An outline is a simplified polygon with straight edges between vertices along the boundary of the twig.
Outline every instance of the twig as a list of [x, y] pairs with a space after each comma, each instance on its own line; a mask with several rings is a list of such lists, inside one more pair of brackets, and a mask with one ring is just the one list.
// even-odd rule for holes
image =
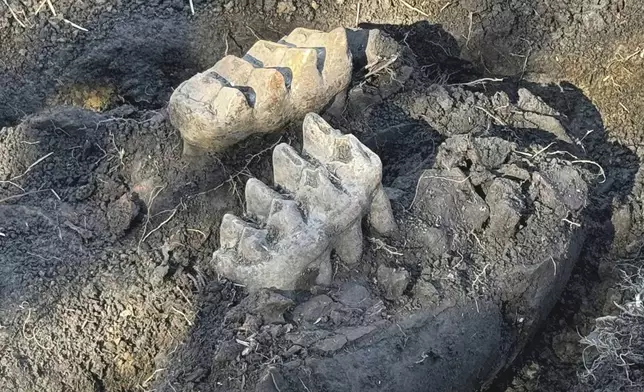
[[487, 110], [481, 106], [475, 105], [475, 109], [476, 108], [482, 111], [490, 117], [496, 121], [500, 124], [504, 126], [508, 126], [507, 125], [504, 121], [499, 118], [495, 116]]
[[553, 264], [554, 268], [554, 275], [556, 278], [557, 272], [557, 265], [553, 257], [551, 255], [550, 258]]
[[357, 28], [359, 24], [360, 14], [361, 9], [361, 5], [360, 1], [357, 5], [356, 15], [355, 22], [354, 28], [355, 27]]
[[207, 235], [202, 231], [197, 229], [192, 229], [188, 228], [187, 231], [191, 232], [195, 232], [201, 234], [203, 236], [204, 240], [207, 239]]
[[[553, 145], [556, 143], [552, 142], [545, 147], [533, 154], [527, 152], [519, 151], [515, 150], [514, 152], [531, 158], [535, 158], [536, 157], [544, 152]], [[551, 153], [547, 153], [549, 155], [557, 153], [563, 153], [559, 151]]]
[[480, 84], [484, 84], [488, 82], [503, 82], [505, 78], [482, 78], [470, 82], [464, 83], [447, 84], [449, 85], [447, 86], [475, 86]]
[[307, 392], [311, 392], [309, 388], [308, 388], [300, 377], [298, 377], [298, 378], [303, 386]]
[[63, 201], [62, 200], [58, 194], [56, 193], [54, 189], [50, 189], [50, 190], [59, 201]]
[[400, 2], [408, 8], [412, 10], [417, 12], [426, 17], [430, 17], [428, 16], [430, 15], [421, 10], [415, 7], [408, 3], [404, 0], [400, 0]]
[[27, 192], [20, 194], [7, 197], [0, 199], [0, 203], [19, 198], [29, 195], [43, 192], [50, 191], [50, 189], [46, 189], [42, 190], [39, 190]]
[[271, 376], [272, 381], [275, 388], [276, 388], [277, 392], [281, 392], [281, 390], [277, 384], [277, 383], [273, 374], [274, 373], [269, 371], [269, 373]]
[[40, 4], [39, 6], [34, 13], [34, 16], [38, 15], [38, 14], [40, 11], [44, 6], [47, 2], [47, 0], [43, 0]]
[[165, 368], [159, 368], [161, 369], [156, 369], [142, 384], [142, 386], [146, 386], [156, 374], [165, 370]]
[[603, 168], [602, 167], [602, 166], [597, 163], [593, 161], [587, 160], [574, 160], [576, 161], [571, 161], [572, 164], [578, 163], [582, 163], [591, 164], [598, 167], [600, 171], [599, 176], [600, 174], [603, 178], [603, 180], [599, 182], [603, 184], [606, 180], [607, 179]]
[[148, 233], [143, 237], [143, 242], [152, 234], [158, 230], [172, 219], [175, 215], [178, 209], [179, 208], [175, 208], [172, 210], [172, 214], [165, 220], [161, 223], [155, 228]]
[[377, 73], [386, 68], [392, 64], [399, 58], [396, 54], [389, 59], [385, 62], [380, 65], [376, 66], [378, 64], [371, 64], [364, 67], [368, 69], [372, 67], [374, 68], [368, 72], [365, 76], [365, 79]]
[[193, 5], [193, 0], [189, 0], [190, 10], [191, 8], [191, 14], [194, 15], [195, 15], [194, 4]]
[[246, 24], [245, 26], [257, 40], [261, 40], [263, 39], [258, 36], [258, 35], [250, 26]]
[[57, 15], [57, 14], [55, 10], [51, 1], [52, 0], [46, 0], [49, 8], [55, 18]]
[[146, 219], [144, 223], [143, 229], [143, 233], [139, 241], [137, 248], [137, 252], [140, 252], [140, 247], [143, 241], [147, 231], [147, 227], [150, 221], [150, 216], [153, 204], [156, 198], [165, 188], [165, 186], [159, 186], [154, 189], [150, 194], [147, 205], [147, 210]]
[[23, 27], [24, 28], [26, 28], [26, 26], [18, 17], [16, 13], [13, 9], [8, 3], [7, 0], [3, 0], [4, 4], [9, 8], [10, 12], [19, 25]]
[[44, 160], [53, 154], [53, 152], [50, 152], [50, 153], [40, 158], [33, 163], [21, 174], [10, 179], [11, 181], [16, 180], [22, 177], [28, 173], [31, 169]]
[[439, 15], [441, 13], [452, 4], [452, 2], [448, 2], [444, 5], [443, 5], [439, 11]]
[[469, 15], [469, 21], [468, 34], [466, 38], [466, 42], [465, 44], [466, 48], [469, 48], [469, 41], [470, 41], [473, 24], [473, 18], [474, 12], [470, 12]]
[[63, 18], [62, 20], [66, 23], [79, 30], [86, 32], [90, 31], [89, 30], [83, 27], [68, 20]]
[[371, 237], [367, 237], [368, 241], [375, 245], [375, 249], [376, 251], [381, 249], [392, 255], [397, 255], [402, 257], [403, 253], [398, 252], [396, 248], [387, 244], [383, 241], [379, 239]]
[[563, 218], [562, 221], [569, 224], [570, 225], [576, 227], [581, 227], [581, 224], [574, 222], [565, 218]]
[[173, 306], [170, 308], [177, 313], [183, 316], [184, 318], [187, 322], [189, 326], [192, 326], [193, 324], [189, 319], [186, 314], [180, 311]]

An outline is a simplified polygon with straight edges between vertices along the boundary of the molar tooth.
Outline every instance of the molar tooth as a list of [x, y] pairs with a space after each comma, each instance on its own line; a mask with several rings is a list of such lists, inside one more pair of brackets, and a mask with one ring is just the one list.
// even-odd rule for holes
[[312, 113], [308, 113], [303, 122], [303, 150], [312, 157], [321, 162], [327, 162], [331, 160], [333, 156], [335, 139], [342, 134], [333, 128], [322, 119], [318, 114]]
[[268, 232], [263, 229], [256, 229], [248, 226], [243, 229], [239, 244], [239, 252], [242, 257], [250, 263], [257, 263], [270, 258], [270, 255], [266, 240]]
[[361, 221], [358, 220], [342, 233], [340, 233], [334, 247], [336, 253], [341, 260], [350, 265], [358, 262], [361, 258], [363, 250], [363, 236], [362, 232]]
[[242, 220], [234, 215], [230, 214], [225, 214], [222, 219], [220, 227], [220, 248], [230, 249], [235, 247], [239, 242], [242, 233], [247, 224]]
[[245, 189], [246, 207], [247, 213], [265, 223], [269, 215], [271, 209], [271, 205], [274, 199], [282, 199], [281, 195], [257, 179], [252, 178], [247, 181]]
[[278, 237], [290, 235], [296, 228], [304, 223], [302, 215], [296, 202], [291, 200], [284, 200], [274, 199], [271, 206], [271, 210], [269, 218], [267, 220], [267, 226], [277, 229]]
[[210, 70], [217, 74], [227, 81], [230, 86], [245, 86], [249, 77], [255, 68], [252, 64], [242, 59], [232, 55], [228, 55], [223, 58], [214, 65]]
[[276, 146], [273, 152], [273, 161], [274, 183], [290, 192], [294, 193], [297, 190], [303, 169], [312, 166], [302, 158], [297, 153], [290, 145], [283, 143], [277, 146]]

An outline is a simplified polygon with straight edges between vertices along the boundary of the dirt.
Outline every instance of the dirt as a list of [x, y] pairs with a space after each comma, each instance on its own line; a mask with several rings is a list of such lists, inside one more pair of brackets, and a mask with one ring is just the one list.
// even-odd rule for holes
[[[500, 137], [533, 154], [553, 141], [548, 124], [510, 124], [514, 136], [494, 134], [505, 127], [475, 106], [495, 109], [494, 92], [503, 90], [515, 106], [519, 87], [525, 87], [561, 115], [557, 117], [573, 138], [570, 151], [600, 165], [607, 181], [602, 182], [594, 164], [582, 168], [589, 190], [582, 213], [566, 219], [581, 223], [586, 240], [570, 240], [569, 233], [551, 237], [569, 242], [573, 251], [565, 259], [574, 262], [575, 252], [581, 252], [567, 287], [545, 325], [514, 367], [503, 372], [490, 389], [507, 391], [593, 389], [579, 383], [581, 347], [577, 342], [592, 327], [594, 318], [615, 311], [612, 304], [621, 294], [613, 288], [615, 266], [639, 248], [642, 200], [638, 169], [641, 143], [641, 13], [640, 3], [571, 1], [555, 3], [521, 1], [410, 3], [419, 9], [408, 8], [403, 2], [194, 2], [195, 16], [186, 2], [53, 1], [57, 18], [46, 6], [33, 16], [41, 2], [8, 2], [27, 27], [24, 30], [5, 7], [0, 19], [0, 125], [16, 124], [31, 113], [61, 103], [95, 110], [55, 109], [30, 117], [18, 127], [0, 132], [0, 236], [3, 278], [0, 280], [1, 381], [6, 390], [384, 390], [396, 381], [415, 391], [430, 381], [473, 389], [509, 363], [536, 331], [509, 337], [505, 317], [523, 309], [497, 309], [500, 293], [513, 292], [499, 280], [506, 272], [484, 269], [486, 259], [504, 260], [485, 239], [467, 236], [472, 227], [455, 227], [466, 239], [418, 229], [427, 225], [407, 212], [423, 169], [441, 170], [438, 147], [452, 140], [453, 148], [445, 159], [482, 178], [460, 154], [457, 133]], [[417, 254], [399, 242], [384, 248], [379, 242], [366, 255], [365, 271], [341, 274], [340, 281], [359, 285], [384, 306], [371, 320], [341, 299], [346, 290], [365, 294], [356, 286], [336, 286], [326, 294], [339, 316], [328, 317], [312, 330], [354, 329], [310, 343], [318, 348], [292, 352], [293, 342], [286, 338], [311, 325], [311, 320], [297, 323], [290, 309], [283, 324], [274, 323], [274, 310], [252, 309], [254, 302], [230, 282], [220, 281], [207, 270], [209, 258], [217, 245], [217, 226], [222, 214], [230, 210], [239, 213], [243, 179], [270, 177], [269, 148], [279, 137], [250, 141], [222, 156], [186, 161], [182, 158], [179, 138], [161, 110], [175, 85], [209, 65], [226, 52], [240, 55], [258, 38], [277, 39], [297, 25], [324, 29], [359, 22], [388, 23], [384, 28], [414, 53], [419, 70], [405, 92], [394, 96], [381, 84], [362, 86], [387, 97], [382, 104], [370, 94], [355, 92], [355, 109], [334, 123], [357, 135], [383, 158], [386, 185], [398, 196], [397, 216], [426, 247], [445, 249], [449, 257]], [[394, 326], [392, 321], [425, 307], [440, 309], [458, 291], [459, 304], [446, 307], [457, 314], [462, 305], [468, 317], [462, 334], [483, 330], [473, 362], [458, 362], [462, 352], [425, 352], [423, 343], [444, 339], [459, 342], [449, 323], [408, 343], [405, 331], [417, 331], [428, 319]], [[533, 321], [536, 328], [558, 298], [572, 263], [561, 263], [560, 278]], [[381, 367], [397, 357], [440, 369], [419, 380], [415, 368]], [[497, 366], [483, 366], [479, 377], [463, 378], [459, 369], [471, 368], [477, 357], [502, 357]], [[399, 287], [377, 285], [371, 279], [395, 282], [394, 272], [409, 271], [410, 283], [399, 297]], [[513, 204], [502, 202], [513, 183], [498, 185], [497, 213], [512, 218]], [[353, 385], [329, 376], [360, 362]], [[510, 76], [511, 82], [447, 86], [486, 77]], [[286, 132], [282, 138], [297, 145], [297, 125]], [[374, 339], [380, 342], [375, 355], [363, 355]], [[454, 282], [447, 271], [464, 260]], [[309, 294], [279, 301], [308, 303]], [[251, 354], [233, 338], [255, 345]], [[62, 17], [90, 30], [80, 31], [59, 18]], [[442, 102], [453, 102], [443, 113], [434, 111]], [[433, 202], [413, 201], [417, 212]], [[390, 370], [389, 380], [369, 376]], [[375, 324], [380, 328], [348, 341]], [[316, 372], [298, 373], [303, 362]], [[428, 179], [421, 186], [430, 188], [439, 179]], [[487, 249], [478, 253], [476, 242], [481, 240]], [[500, 110], [501, 122], [514, 115]], [[408, 256], [402, 261], [385, 249]], [[491, 279], [479, 285], [477, 274]], [[534, 82], [569, 82], [543, 86]], [[450, 187], [445, 197], [462, 189]]]

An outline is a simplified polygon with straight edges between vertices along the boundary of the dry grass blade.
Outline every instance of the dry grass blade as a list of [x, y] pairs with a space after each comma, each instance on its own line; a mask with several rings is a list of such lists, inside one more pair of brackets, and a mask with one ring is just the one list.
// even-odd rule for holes
[[7, 0], [3, 0], [4, 3], [8, 8], [13, 17], [21, 27], [26, 28], [26, 26], [18, 17], [16, 13], [13, 9], [8, 3]]
[[430, 15], [421, 10], [415, 7], [408, 3], [404, 0], [400, 0], [401, 3], [408, 8], [426, 17], [430, 17], [428, 16]]
[[52, 13], [54, 17], [58, 15], [57, 14], [55, 10], [51, 1], [52, 0], [46, 0], [49, 8]]
[[86, 32], [90, 31], [89, 30], [81, 26], [70, 21], [66, 19], [62, 19], [63, 21], [64, 22], [79, 30]]

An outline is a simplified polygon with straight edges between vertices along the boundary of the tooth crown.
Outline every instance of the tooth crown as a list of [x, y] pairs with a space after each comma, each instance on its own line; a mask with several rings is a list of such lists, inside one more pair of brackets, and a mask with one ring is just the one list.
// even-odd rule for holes
[[220, 150], [239, 142], [252, 134], [276, 131], [290, 121], [301, 118], [308, 112], [318, 112], [337, 95], [346, 89], [351, 79], [352, 59], [345, 28], [338, 28], [328, 33], [298, 27], [277, 43], [261, 40], [255, 43], [242, 58], [229, 55], [220, 60], [211, 68], [194, 76], [180, 85], [171, 96], [169, 104], [170, 120], [180, 132], [187, 145], [209, 150]]
[[372, 229], [383, 235], [390, 235], [396, 228], [390, 205], [380, 184], [382, 167], [379, 157], [363, 145], [352, 135], [344, 135], [331, 127], [317, 114], [310, 113], [305, 117], [303, 126], [304, 142], [302, 156], [287, 144], [280, 144], [273, 150], [274, 183], [284, 194], [278, 192], [256, 179], [248, 180], [245, 191], [247, 216], [256, 223], [251, 223], [231, 214], [225, 215], [220, 226], [220, 249], [214, 253], [213, 258], [217, 272], [245, 286], [250, 290], [271, 287], [284, 290], [303, 289], [314, 283], [328, 285], [332, 278], [330, 255], [333, 249], [344, 263], [352, 264], [358, 262], [362, 253], [362, 218], [369, 213]]

